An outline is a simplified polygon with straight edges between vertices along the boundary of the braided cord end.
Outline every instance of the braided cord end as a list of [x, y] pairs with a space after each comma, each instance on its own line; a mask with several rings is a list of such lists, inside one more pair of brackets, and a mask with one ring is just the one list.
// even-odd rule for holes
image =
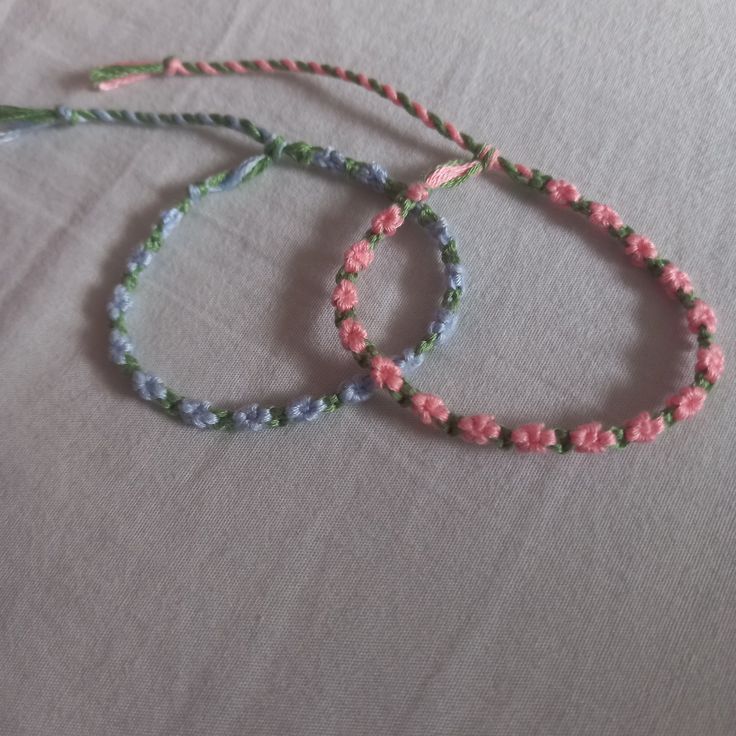
[[10, 142], [27, 132], [41, 128], [58, 125], [65, 122], [58, 110], [35, 108], [23, 108], [11, 106], [0, 106], [0, 143]]
[[89, 76], [93, 87], [101, 91], [107, 91], [148, 79], [155, 76], [160, 76], [164, 74], [166, 68], [165, 61], [146, 63], [123, 63], [96, 68], [91, 71]]
[[468, 161], [458, 160], [449, 161], [438, 166], [426, 177], [423, 184], [431, 190], [441, 188], [451, 188], [457, 186], [470, 178], [495, 165], [498, 157], [497, 149], [488, 146], [483, 146], [474, 158]]

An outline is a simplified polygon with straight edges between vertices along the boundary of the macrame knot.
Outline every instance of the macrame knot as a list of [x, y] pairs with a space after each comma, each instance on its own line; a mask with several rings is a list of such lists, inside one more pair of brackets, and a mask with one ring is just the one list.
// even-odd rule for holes
[[264, 148], [264, 153], [276, 162], [280, 159], [287, 144], [286, 140], [280, 136], [274, 136], [266, 144]]
[[476, 157], [481, 164], [484, 170], [487, 170], [491, 168], [496, 164], [499, 154], [497, 149], [489, 145], [484, 145]]

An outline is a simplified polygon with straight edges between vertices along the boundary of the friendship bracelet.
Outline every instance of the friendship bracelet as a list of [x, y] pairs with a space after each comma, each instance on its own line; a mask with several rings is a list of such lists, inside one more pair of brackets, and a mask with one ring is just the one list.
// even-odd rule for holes
[[[322, 148], [301, 142], [291, 144], [244, 119], [216, 115], [192, 114], [163, 115], [109, 110], [72, 110], [62, 106], [53, 110], [0, 107], [0, 142], [11, 140], [27, 132], [45, 127], [94, 122], [157, 126], [166, 125], [221, 125], [244, 133], [265, 146], [264, 154], [250, 157], [234, 168], [214, 175], [189, 187], [187, 198], [163, 213], [145, 242], [136, 248], [128, 261], [122, 282], [116, 286], [106, 309], [110, 320], [109, 357], [130, 377], [139, 398], [150, 402], [189, 425], [200, 429], [257, 430], [305, 421], [310, 422], [345, 405], [363, 402], [373, 394], [375, 387], [369, 373], [355, 376], [333, 393], [317, 397], [301, 396], [283, 406], [251, 404], [234, 411], [213, 407], [209, 402], [184, 397], [167, 386], [158, 376], [143, 369], [135, 355], [125, 319], [141, 274], [190, 210], [208, 195], [233, 190], [259, 175], [284, 155], [299, 163], [341, 173], [393, 198], [406, 186], [390, 178], [383, 167], [354, 160], [330, 148]], [[440, 311], [419, 343], [394, 359], [406, 372], [423, 362], [424, 355], [450, 333], [450, 314], [453, 321], [463, 288], [461, 267], [456, 256], [449, 262], [444, 258], [447, 287]], [[426, 205], [414, 209], [416, 220], [445, 248], [438, 227], [443, 221]], [[373, 254], [355, 244], [348, 266], [357, 270], [368, 264]], [[337, 288], [332, 297], [334, 305], [346, 308], [354, 304], [355, 293], [349, 288]]]
[[[473, 139], [391, 86], [341, 68], [313, 62], [262, 60], [214, 62], [184, 62], [172, 57], [159, 64], [121, 65], [97, 69], [92, 74], [92, 82], [104, 90], [156, 76], [210, 76], [282, 71], [327, 75], [357, 84], [390, 100], [476, 156], [470, 163], [453, 162], [437, 169], [425, 181], [415, 183], [397, 197], [395, 204], [375, 216], [363, 242], [365, 251], [372, 253], [383, 237], [395, 235], [416, 202], [425, 200], [433, 188], [457, 184], [487, 168], [500, 168], [515, 182], [548, 195], [553, 202], [579, 213], [620, 242], [633, 265], [645, 268], [686, 311], [689, 331], [697, 336], [698, 346], [694, 381], [670, 397], [665, 408], [652, 412], [644, 411], [621, 425], [604, 429], [600, 422], [592, 421], [570, 429], [547, 428], [543, 423], [530, 423], [513, 429], [500, 425], [491, 414], [463, 415], [451, 413], [439, 396], [418, 391], [404, 378], [401, 367], [381, 354], [368, 339], [365, 329], [357, 320], [354, 306], [346, 310], [336, 305], [335, 319], [343, 346], [352, 352], [361, 365], [370, 369], [375, 384], [386, 389], [401, 406], [411, 406], [423, 423], [433, 425], [449, 434], [479, 445], [493, 443], [503, 448], [515, 447], [523, 452], [542, 452], [553, 449], [560, 453], [571, 451], [599, 453], [610, 447], [624, 447], [633, 442], [651, 442], [667, 427], [691, 417], [700, 410], [707, 395], [723, 372], [725, 361], [722, 348], [712, 343], [717, 321], [712, 308], [694, 295], [690, 277], [659, 254], [650, 239], [636, 233], [611, 207], [582, 198], [574, 185], [498, 156], [495, 150], [477, 143]], [[351, 251], [347, 252], [345, 265], [337, 273], [338, 288], [354, 288], [358, 273], [346, 267]], [[455, 182], [448, 172], [455, 167]]]
[[[622, 425], [604, 428], [600, 422], [590, 421], [572, 429], [548, 428], [542, 423], [529, 423], [513, 429], [500, 425], [492, 414], [463, 415], [452, 413], [439, 396], [418, 390], [404, 377], [401, 367], [385, 356], [369, 341], [365, 328], [356, 319], [356, 311], [336, 307], [335, 316], [343, 346], [352, 352], [359, 364], [369, 368], [375, 385], [385, 389], [400, 405], [411, 408], [422, 422], [471, 443], [486, 445], [492, 441], [501, 448], [513, 447], [524, 452], [544, 452], [551, 449], [563, 454], [571, 450], [588, 453], [600, 453], [611, 447], [623, 448], [633, 442], [651, 442], [667, 427], [694, 416], [702, 407], [707, 395], [723, 372], [725, 361], [722, 349], [712, 341], [716, 328], [716, 317], [711, 307], [695, 295], [689, 276], [659, 254], [651, 241], [624, 224], [617, 212], [605, 205], [582, 198], [574, 185], [499, 158], [499, 164], [512, 180], [536, 191], [545, 192], [554, 203], [570, 208], [623, 244], [623, 250], [634, 266], [646, 268], [671, 297], [685, 307], [689, 331], [696, 335], [698, 346], [694, 381], [668, 398], [665, 408], [653, 412], [643, 411]], [[415, 195], [427, 196], [427, 180], [410, 186], [406, 195], [400, 195], [395, 204], [375, 216], [364, 239], [372, 250], [386, 236], [393, 236], [402, 225]], [[356, 281], [357, 274], [352, 274], [343, 267], [337, 273], [337, 284]], [[360, 340], [345, 340], [345, 332], [360, 335]]]

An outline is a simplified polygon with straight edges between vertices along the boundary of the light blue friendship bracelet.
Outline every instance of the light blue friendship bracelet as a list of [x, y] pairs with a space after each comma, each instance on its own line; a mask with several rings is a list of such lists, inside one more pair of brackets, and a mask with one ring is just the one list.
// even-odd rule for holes
[[[400, 198], [407, 188], [404, 183], [391, 179], [382, 166], [353, 159], [331, 148], [324, 148], [301, 142], [290, 143], [242, 118], [226, 115], [198, 113], [157, 114], [122, 110], [76, 109], [60, 106], [52, 110], [0, 107], [0, 142], [10, 141], [35, 130], [52, 127], [67, 127], [82, 123], [120, 124], [145, 127], [186, 126], [222, 127], [245, 134], [264, 146], [264, 152], [246, 159], [232, 169], [225, 170], [189, 186], [187, 196], [177, 204], [162, 213], [145, 241], [137, 246], [127, 261], [125, 275], [113, 290], [107, 309], [110, 326], [109, 357], [130, 377], [137, 396], [197, 429], [256, 430], [312, 421], [345, 405], [363, 402], [372, 396], [376, 388], [369, 373], [361, 373], [342, 384], [336, 392], [314, 397], [300, 396], [282, 406], [248, 402], [236, 409], [218, 408], [208, 401], [186, 397], [170, 387], [158, 375], [143, 368], [135, 354], [133, 343], [126, 324], [126, 315], [132, 306], [140, 276], [187, 214], [208, 195], [233, 191], [263, 172], [283, 156], [300, 164], [339, 173], [369, 186], [393, 199]], [[445, 221], [425, 203], [416, 202], [410, 214], [437, 242], [442, 260], [446, 285], [440, 307], [418, 343], [393, 359], [404, 373], [420, 365], [428, 351], [446, 339], [455, 325], [458, 305], [464, 289], [464, 276], [457, 253], [456, 242]]]

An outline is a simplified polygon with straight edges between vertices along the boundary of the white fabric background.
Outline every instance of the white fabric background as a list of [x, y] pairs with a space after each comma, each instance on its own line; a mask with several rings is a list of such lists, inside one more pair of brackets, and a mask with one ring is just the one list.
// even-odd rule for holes
[[[178, 200], [187, 184], [256, 152], [257, 146], [234, 134], [87, 128], [33, 135], [1, 148], [0, 380], [3, 390], [0, 456], [0, 733], [4, 736], [55, 734], [273, 734], [726, 735], [736, 731], [736, 521], [733, 423], [736, 405], [730, 369], [699, 417], [666, 433], [656, 444], [595, 457], [529, 457], [464, 446], [424, 429], [385, 396], [304, 427], [245, 436], [190, 431], [141, 404], [106, 357], [105, 301], [129, 254], [160, 210]], [[728, 2], [373, 2], [265, 3], [0, 0], [1, 103], [44, 106], [59, 104], [239, 113], [287, 137], [325, 144], [382, 164], [407, 181], [457, 153], [454, 147], [381, 99], [335, 81], [289, 77], [151, 82], [102, 96], [84, 85], [88, 68], [125, 59], [293, 57], [341, 64], [390, 82], [510, 157], [575, 182], [587, 196], [609, 203], [693, 276], [698, 291], [717, 308], [726, 354], [734, 355], [733, 173], [736, 162], [735, 6]], [[589, 418], [616, 423], [661, 401], [690, 378], [694, 352], [679, 310], [616, 253], [612, 242], [491, 175], [432, 200], [458, 232], [470, 283], [457, 334], [423, 368], [416, 381], [465, 411], [491, 409], [508, 424], [537, 419], [564, 426]], [[209, 200], [185, 225], [147, 273], [131, 323], [145, 364], [191, 395], [234, 403], [328, 390], [356, 370], [337, 344], [327, 297], [341, 254], [383, 202], [358, 186], [284, 164], [237, 193]], [[440, 292], [436, 253], [423, 236], [406, 231], [381, 253], [363, 288], [365, 320], [381, 344], [397, 349], [418, 336]]]

